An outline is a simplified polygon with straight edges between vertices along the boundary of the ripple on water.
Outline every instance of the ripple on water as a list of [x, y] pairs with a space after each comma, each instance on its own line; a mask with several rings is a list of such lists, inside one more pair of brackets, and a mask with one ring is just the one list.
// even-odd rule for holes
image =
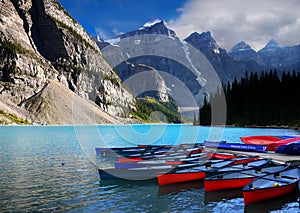
[[[219, 202], [205, 202], [205, 192], [201, 185], [182, 186], [182, 188], [174, 187], [161, 188], [154, 182], [148, 181], [144, 182], [116, 181], [104, 181], [100, 183], [97, 168], [82, 152], [76, 138], [73, 127], [45, 127], [23, 128], [9, 127], [0, 130], [0, 173], [0, 209], [4, 212], [33, 212], [37, 211], [54, 212], [176, 212], [232, 212], [247, 211], [243, 204], [243, 199], [235, 199], [224, 198]], [[278, 209], [288, 213], [299, 210], [298, 204], [295, 199], [288, 198], [283, 202], [270, 203], [271, 207], [278, 203], [274, 212]], [[229, 141], [233, 140], [232, 135], [261, 134], [266, 130], [239, 129], [231, 128], [225, 135]], [[109, 128], [105, 128], [105, 136], [116, 138], [115, 132], [111, 133]], [[271, 130], [270, 132], [285, 135], [292, 131]], [[117, 145], [127, 145], [121, 143], [119, 137]], [[172, 126], [172, 130], [176, 131], [176, 126]], [[93, 134], [87, 138], [96, 138]], [[105, 161], [100, 160], [101, 163], [110, 163]], [[254, 208], [249, 208], [250, 213]]]

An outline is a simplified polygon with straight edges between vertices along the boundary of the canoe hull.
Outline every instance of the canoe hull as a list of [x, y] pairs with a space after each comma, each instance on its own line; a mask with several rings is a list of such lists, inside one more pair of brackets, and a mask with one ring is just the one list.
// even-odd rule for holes
[[250, 183], [252, 181], [256, 179], [256, 177], [250, 177], [246, 178], [237, 179], [219, 180], [204, 180], [204, 187], [206, 192], [221, 190], [238, 188], [242, 188], [246, 185]]
[[281, 196], [292, 192], [297, 189], [298, 185], [298, 182], [296, 182], [289, 185], [274, 187], [270, 188], [253, 190], [249, 191], [245, 191], [243, 192], [244, 200], [245, 205], [249, 204], [266, 200]]
[[167, 174], [159, 175], [157, 176], [159, 185], [161, 186], [166, 185], [177, 183], [188, 182], [204, 179], [206, 177], [206, 173], [201, 171], [201, 172], [184, 173], [180, 174], [176, 173]]
[[300, 153], [300, 141], [296, 141], [298, 142], [294, 142], [280, 146], [276, 151], [276, 153], [291, 155], [299, 155]]
[[160, 169], [138, 170], [118, 169], [105, 169], [107, 170], [98, 169], [98, 170], [100, 177], [101, 180], [122, 179], [129, 180], [144, 180], [153, 179], [157, 178], [157, 175], [161, 173], [166, 173], [173, 169], [171, 168], [168, 168], [164, 169]]
[[296, 138], [291, 138], [282, 140], [269, 144], [266, 149], [268, 151], [276, 151], [280, 146], [294, 142], [299, 141], [300, 141], [300, 138], [298, 137], [294, 137]]
[[124, 158], [120, 157], [116, 159], [118, 160], [117, 161], [120, 163], [136, 162], [142, 161], [144, 159], [139, 157], [133, 158]]
[[244, 202], [246, 205], [249, 204], [266, 200], [274, 198], [293, 192], [294, 190], [298, 190], [298, 186], [300, 175], [300, 168], [299, 167], [287, 170], [286, 170], [258, 178], [247, 185], [243, 189]]
[[264, 135], [260, 136], [255, 136], [241, 137], [241, 140], [246, 144], [263, 145], [269, 145], [270, 143], [274, 143], [274, 142], [282, 140], [280, 137], [276, 136], [271, 136]]
[[98, 169], [101, 181], [102, 180], [117, 179], [138, 180], [144, 180], [156, 178], [158, 174], [165, 174], [174, 171], [182, 169], [188, 169], [197, 166], [197, 164], [195, 163], [186, 163], [188, 164], [176, 165], [177, 166], [171, 165], [153, 165], [149, 166], [130, 168], [120, 168]]
[[189, 182], [203, 179], [207, 176], [207, 172], [214, 173], [212, 172], [217, 171], [218, 168], [222, 168], [231, 164], [233, 160], [225, 160], [227, 161], [218, 162], [220, 161], [216, 162], [210, 161], [212, 162], [207, 162], [203, 165], [198, 166], [198, 165], [194, 167], [186, 169], [185, 168], [181, 169], [179, 169], [176, 171], [172, 171], [166, 174], [160, 174], [157, 176], [158, 180], [158, 182], [160, 186], [165, 185], [177, 183]]
[[297, 137], [298, 136], [290, 136], [286, 135], [278, 136], [273, 136], [264, 135], [260, 136], [255, 136], [241, 137], [241, 140], [246, 144], [266, 145], [268, 145], [275, 142], [287, 139], [289, 139]]
[[257, 178], [267, 175], [282, 171], [288, 168], [290, 166], [288, 165], [278, 165], [280, 166], [275, 166], [258, 168], [239, 171], [240, 172], [224, 173], [214, 176], [205, 179], [204, 182], [205, 191], [209, 192], [212, 191], [224, 190], [227, 189], [242, 188]]

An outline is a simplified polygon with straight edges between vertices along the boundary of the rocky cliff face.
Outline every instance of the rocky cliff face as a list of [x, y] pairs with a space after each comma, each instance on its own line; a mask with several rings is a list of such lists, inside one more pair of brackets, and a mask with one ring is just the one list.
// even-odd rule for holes
[[148, 65], [144, 64], [136, 64], [128, 61], [125, 63], [123, 63], [116, 67], [117, 70], [127, 71], [127, 74], [120, 72], [122, 74], [121, 78], [125, 80], [126, 86], [127, 84], [135, 96], [139, 98], [152, 97], [163, 102], [169, 102], [169, 98], [167, 90], [166, 82], [159, 72], [154, 68]]
[[[175, 32], [168, 28], [167, 24], [163, 21], [159, 20], [155, 20], [146, 24], [137, 30], [120, 35], [118, 35], [113, 39], [105, 41], [95, 38], [99, 47], [109, 62], [112, 55], [120, 61], [115, 64], [115, 70], [123, 81], [127, 84], [129, 79], [138, 77], [141, 72], [145, 73], [142, 79], [135, 84], [145, 84], [138, 97], [151, 96], [162, 101], [168, 101], [170, 95], [180, 106], [185, 105], [189, 105], [192, 101], [181, 101], [185, 98], [184, 91], [176, 91], [176, 87], [180, 83], [174, 84], [174, 80], [177, 79], [187, 88], [199, 103], [202, 102], [205, 83], [206, 81], [205, 76], [201, 75], [204, 66], [195, 66], [192, 62], [192, 53], [189, 45], [182, 41], [176, 36]], [[147, 81], [152, 82], [152, 87], [147, 86]], [[150, 88], [150, 92], [146, 90]], [[200, 61], [195, 62], [200, 63]]]
[[1, 47], [0, 58], [1, 75], [0, 86], [0, 94], [8, 100], [20, 106], [25, 106], [28, 101], [45, 87], [50, 79], [54, 79], [80, 96], [95, 102], [105, 111], [115, 116], [127, 116], [128, 110], [133, 107], [134, 101], [133, 95], [123, 88], [118, 77], [104, 59], [95, 42], [86, 32], [61, 6], [56, 0], [2, 0], [0, 3], [0, 43]]

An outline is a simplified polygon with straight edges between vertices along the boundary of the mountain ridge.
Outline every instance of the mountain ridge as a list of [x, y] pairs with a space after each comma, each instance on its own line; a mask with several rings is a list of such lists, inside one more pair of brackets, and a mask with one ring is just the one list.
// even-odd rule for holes
[[[168, 99], [166, 91], [171, 95], [175, 90], [174, 85], [163, 78], [166, 73], [180, 79], [190, 90], [200, 104], [206, 91], [204, 87], [207, 81], [203, 76], [204, 70], [197, 70], [191, 60], [191, 46], [199, 50], [209, 61], [223, 82], [232, 81], [235, 77], [239, 78], [243, 76], [245, 71], [252, 72], [258, 72], [262, 70], [273, 69], [285, 70], [290, 69], [300, 69], [300, 45], [285, 47], [280, 46], [275, 40], [271, 40], [262, 50], [256, 52], [255, 57], [242, 55], [248, 51], [235, 51], [243, 54], [235, 57], [230, 56], [231, 53], [220, 47], [209, 31], [200, 34], [196, 32], [192, 33], [188, 38], [181, 40], [177, 37], [176, 32], [170, 29], [164, 20], [154, 20], [133, 31], [117, 35], [110, 42], [92, 38], [78, 22], [55, 0], [31, 0], [27, 1], [4, 0], [0, 2], [1, 11], [0, 18], [0, 93], [1, 97], [0, 106], [0, 124], [2, 116], [5, 124], [10, 124], [9, 118], [12, 113], [21, 118], [20, 122], [54, 124], [60, 119], [51, 120], [45, 115], [53, 113], [61, 114], [59, 107], [71, 111], [73, 102], [67, 101], [63, 107], [56, 104], [55, 99], [51, 100], [50, 90], [63, 91], [69, 96], [73, 94], [81, 98], [79, 102], [86, 102], [91, 109], [96, 105], [105, 117], [96, 122], [127, 122], [120, 117], [131, 117], [130, 111], [135, 108], [135, 95], [129, 92], [121, 83], [132, 75], [150, 69], [156, 82], [157, 98], [163, 101]], [[130, 59], [129, 54], [117, 48], [120, 41], [131, 37], [138, 37], [145, 35], [161, 36], [154, 39], [156, 43], [152, 48], [159, 50], [165, 50], [170, 54], [165, 57], [156, 57], [152, 55]], [[118, 67], [111, 67], [101, 50], [109, 46], [113, 46], [119, 56], [125, 60]], [[52, 102], [48, 106], [55, 106], [55, 110], [45, 112], [39, 107], [45, 104], [44, 96]], [[83, 115], [81, 122], [86, 123], [92, 121], [86, 115], [84, 111], [78, 112]], [[59, 121], [60, 125], [63, 121], [71, 122], [70, 115]], [[136, 48], [141, 44], [142, 40], [134, 40], [133, 42]], [[173, 53], [177, 53], [178, 61], [172, 59]], [[177, 101], [185, 104], [181, 96]], [[251, 52], [251, 47], [243, 44]], [[64, 95], [59, 95], [60, 100]], [[120, 73], [123, 68], [124, 73]]]
[[[222, 81], [232, 81], [235, 77], [239, 78], [243, 76], [246, 70], [249, 72], [260, 72], [263, 70], [276, 69], [280, 72], [293, 69], [300, 70], [300, 57], [297, 58], [297, 54], [292, 54], [300, 52], [299, 51], [298, 45], [292, 46], [282, 47], [275, 39], [271, 39], [261, 50], [257, 51], [253, 50], [251, 46], [242, 41], [233, 46], [228, 52], [217, 44], [217, 42], [213, 37], [211, 31], [201, 33], [195, 32], [191, 33], [188, 37], [183, 40], [187, 42], [202, 52], [207, 58], [213, 66], [220, 77]], [[171, 37], [179, 39], [176, 35], [176, 31], [170, 30], [165, 21], [159, 20], [155, 20], [145, 24], [146, 26], [141, 27], [136, 30], [131, 31], [115, 37], [120, 41], [120, 39], [132, 36], [146, 34], [153, 34], [169, 36], [172, 31]], [[101, 49], [101, 45], [108, 45], [108, 43], [102, 43], [98, 45]], [[159, 28], [164, 30], [155, 30]], [[241, 48], [244, 48], [243, 52]], [[283, 54], [283, 56], [279, 56]]]
[[[218, 45], [217, 41], [213, 37], [211, 31], [200, 33], [194, 32], [182, 41], [184, 41], [193, 46], [205, 55], [205, 56], [212, 65], [219, 76], [222, 82], [233, 81], [235, 77], [240, 78], [245, 75], [245, 71], [252, 72], [260, 72], [264, 70], [276, 69], [280, 72], [291, 69], [300, 69], [300, 61], [296, 56], [292, 59], [296, 62], [294, 64], [292, 60], [286, 60], [284, 66], [282, 64], [283, 59], [279, 57], [282, 49], [288, 50], [288, 47], [282, 47], [272, 38], [265, 46], [265, 47], [258, 51], [253, 50], [250, 46], [244, 42], [240, 42], [236, 45], [228, 52]], [[144, 24], [148, 27], [143, 26], [136, 30], [125, 33], [116, 37], [119, 40], [114, 40], [114, 42], [120, 42], [121, 38], [126, 38], [133, 36], [147, 34], [153, 34], [169, 36], [172, 31], [172, 38], [176, 40], [181, 40], [176, 36], [176, 32], [168, 28], [167, 23], [159, 19], [149, 23]], [[107, 42], [99, 42], [97, 46], [101, 49], [110, 44]], [[286, 51], [285, 58], [290, 58], [290, 52], [297, 52], [293, 46], [290, 51]], [[241, 51], [241, 45], [243, 45], [244, 51]], [[264, 52], [265, 48], [269, 51]], [[239, 49], [236, 48], [240, 45]], [[113, 43], [114, 46], [117, 43]]]
[[[212, 66], [220, 79], [223, 83], [244, 77], [246, 71], [256, 73], [266, 70], [275, 69], [279, 72], [286, 71], [282, 67], [276, 66], [273, 60], [269, 62], [270, 56], [264, 55], [263, 50], [258, 52], [252, 49], [249, 45], [244, 42], [240, 42], [235, 48], [228, 52], [218, 45], [217, 41], [213, 37], [210, 31], [201, 33], [194, 32], [184, 40], [180, 40], [177, 36], [175, 31], [171, 30], [165, 22], [160, 20], [155, 20], [135, 30], [118, 35], [111, 40], [103, 41], [96, 39], [101, 52], [110, 49], [107, 54], [109, 56], [118, 54], [118, 58], [122, 58], [123, 62], [115, 66], [115, 69], [123, 81], [137, 74], [142, 70], [137, 69], [141, 63], [160, 71], [159, 75], [165, 72], [181, 80], [190, 90], [198, 101], [199, 106], [203, 103], [204, 97], [209, 93], [205, 91], [207, 78], [211, 73], [205, 73], [205, 69], [199, 69], [197, 75], [192, 72], [194, 64], [200, 64], [196, 61], [192, 62], [190, 60], [192, 47], [202, 53]], [[169, 58], [165, 58], [161, 56], [149, 55], [135, 57], [134, 52], [141, 47], [139, 46], [150, 41], [154, 41], [151, 47], [145, 46], [147, 48], [165, 49], [166, 53], [175, 52], [179, 61], [173, 61]], [[285, 48], [280, 47], [276, 41], [272, 40], [265, 46], [269, 49], [276, 47], [281, 50]], [[129, 45], [133, 48], [133, 56], [130, 52], [125, 52]], [[172, 87], [166, 83], [169, 95], [172, 94]], [[185, 60], [189, 65], [185, 67], [181, 67], [182, 60]], [[122, 47], [123, 43], [127, 43], [123, 50]], [[197, 83], [191, 80], [197, 79]], [[157, 36], [154, 40], [153, 36]], [[289, 68], [294, 66], [292, 64]], [[152, 51], [154, 54], [156, 51]], [[276, 51], [274, 54], [278, 54]]]

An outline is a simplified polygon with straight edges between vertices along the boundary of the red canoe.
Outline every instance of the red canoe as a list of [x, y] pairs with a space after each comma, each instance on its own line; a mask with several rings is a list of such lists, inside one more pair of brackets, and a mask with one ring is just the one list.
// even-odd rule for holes
[[227, 161], [218, 162], [214, 163], [210, 162], [205, 163], [204, 165], [200, 165], [196, 167], [191, 167], [193, 168], [179, 170], [175, 171], [171, 171], [170, 173], [162, 174], [157, 175], [157, 179], [160, 186], [172, 184], [176, 183], [189, 182], [204, 179], [206, 176], [206, 171], [212, 170], [216, 170], [232, 164], [232, 160], [225, 160]]
[[277, 197], [293, 192], [294, 190], [298, 190], [298, 186], [300, 175], [300, 168], [292, 169], [277, 173], [271, 175], [267, 175], [257, 179], [253, 181], [247, 185], [243, 188], [244, 203], [247, 205], [253, 203], [258, 202]]
[[288, 165], [277, 165], [279, 166], [275, 166], [263, 168], [258, 168], [235, 172], [224, 174], [217, 175], [207, 178], [205, 178], [204, 183], [204, 187], [206, 192], [214, 191], [219, 190], [231, 189], [238, 188], [242, 188], [249, 183], [259, 177], [260, 177], [287, 169]]
[[244, 143], [248, 144], [261, 145], [268, 145], [275, 142], [282, 140], [282, 138], [275, 136], [249, 136], [247, 137], [241, 137], [241, 139]]
[[[197, 167], [192, 167], [192, 168], [173, 171], [170, 172], [166, 174], [160, 174], [157, 176], [159, 185], [161, 186], [171, 184], [177, 183], [188, 182], [204, 179], [205, 177], [213, 175], [219, 172], [220, 171], [222, 171], [222, 173], [233, 171], [239, 171], [243, 169], [249, 164], [253, 163], [253, 164], [257, 163], [259, 164], [261, 162], [257, 161], [257, 157], [250, 157], [246, 158], [239, 158], [227, 160], [222, 161], [216, 160], [209, 161], [204, 164]], [[265, 163], [269, 162], [269, 160], [265, 160], [264, 164]]]
[[232, 159], [242, 157], [237, 155], [225, 153], [220, 153], [216, 152], [218, 153], [214, 153], [211, 158], [214, 159], [221, 159], [225, 160], [228, 159]]
[[297, 138], [291, 138], [283, 140], [282, 140], [269, 144], [266, 149], [268, 151], [275, 151], [281, 146], [292, 142], [299, 141], [300, 139], [300, 137], [295, 137]]

